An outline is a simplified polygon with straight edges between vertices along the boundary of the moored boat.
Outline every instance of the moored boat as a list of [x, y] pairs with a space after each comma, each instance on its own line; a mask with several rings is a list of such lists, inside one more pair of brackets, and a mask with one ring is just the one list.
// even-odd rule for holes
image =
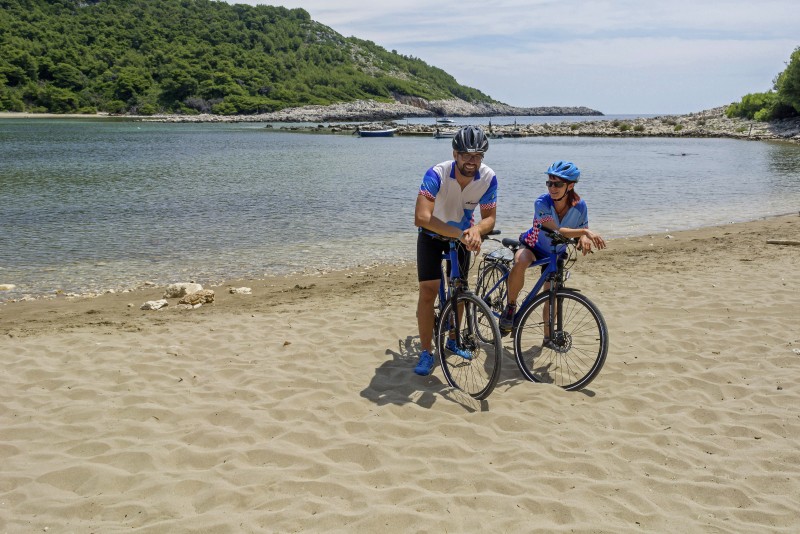
[[442, 131], [437, 128], [433, 135], [433, 137], [437, 139], [446, 138], [453, 138], [457, 132], [448, 130]]
[[355, 132], [361, 137], [392, 137], [396, 131], [395, 127], [390, 129], [374, 130], [362, 130], [360, 129]]

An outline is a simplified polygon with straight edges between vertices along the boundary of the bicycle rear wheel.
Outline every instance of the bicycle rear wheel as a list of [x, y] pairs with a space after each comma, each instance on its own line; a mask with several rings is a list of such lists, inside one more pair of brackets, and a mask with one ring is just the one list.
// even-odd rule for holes
[[[569, 289], [559, 289], [556, 293], [557, 317], [552, 328], [545, 329], [547, 318], [545, 311], [549, 302], [550, 292], [543, 292], [523, 311], [514, 338], [514, 351], [518, 366], [525, 377], [531, 381], [555, 384], [567, 390], [577, 390], [586, 387], [599, 373], [606, 359], [608, 348], [608, 333], [605, 321], [596, 305], [580, 293]], [[549, 341], [545, 342], [545, 333], [549, 333]]]
[[[465, 392], [476, 399], [485, 399], [493, 391], [499, 377], [502, 353], [502, 347], [500, 331], [489, 307], [479, 298], [472, 293], [460, 292], [457, 298], [457, 305], [452, 299], [447, 302], [437, 325], [435, 335], [437, 348], [445, 378], [449, 385]], [[455, 339], [451, 338], [451, 333], [455, 333]], [[461, 313], [456, 312], [461, 307]]]
[[[493, 312], [498, 316], [502, 313], [506, 305], [507, 287], [507, 282], [504, 278], [510, 270], [504, 265], [497, 262], [488, 262], [480, 272], [477, 280], [475, 294], [484, 300]], [[502, 283], [498, 284], [502, 279]]]
[[475, 318], [477, 322], [476, 327], [476, 331], [481, 340], [485, 342], [491, 342], [491, 339], [482, 338], [482, 332], [491, 332], [488, 322], [497, 320], [505, 308], [507, 295], [507, 281], [505, 278], [508, 272], [508, 268], [500, 262], [487, 262], [479, 274], [476, 286], [475, 294], [487, 304], [493, 314], [489, 316], [480, 315]]

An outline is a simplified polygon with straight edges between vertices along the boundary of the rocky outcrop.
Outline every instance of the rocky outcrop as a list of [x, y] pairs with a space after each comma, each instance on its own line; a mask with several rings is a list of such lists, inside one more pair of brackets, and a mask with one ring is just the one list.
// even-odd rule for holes
[[499, 103], [471, 103], [458, 99], [431, 101], [427, 107], [437, 115], [442, 116], [464, 117], [475, 116], [571, 116], [575, 115], [584, 116], [602, 116], [602, 112], [585, 107], [517, 107]]
[[614, 137], [725, 137], [758, 140], [788, 140], [800, 143], [800, 118], [769, 122], [762, 122], [744, 119], [726, 117], [724, 106], [700, 112], [682, 115], [671, 115], [625, 120], [599, 120], [595, 121], [531, 124], [509, 127], [493, 127], [492, 131], [496, 134], [514, 137], [543, 136], [591, 136]]
[[[274, 113], [249, 116], [215, 116], [209, 115], [154, 117], [143, 119], [176, 122], [323, 122], [372, 121], [378, 128], [396, 128], [396, 135], [433, 135], [436, 125], [405, 124], [392, 122], [402, 118], [432, 116], [473, 117], [510, 116], [584, 116], [603, 115], [599, 112], [583, 107], [566, 108], [556, 107], [518, 108], [502, 104], [470, 103], [457, 99], [432, 101], [416, 98], [404, 98], [402, 102], [380, 103], [373, 101], [362, 101], [330, 106], [311, 106], [289, 109]], [[737, 118], [727, 118], [724, 106], [695, 113], [623, 120], [602, 119], [587, 121], [565, 121], [507, 126], [493, 126], [490, 132], [496, 136], [520, 137], [541, 136], [667, 137], [724, 137], [759, 140], [773, 139], [800, 142], [800, 118], [786, 119], [769, 123]], [[320, 133], [352, 133], [356, 126], [347, 124], [330, 127], [320, 125], [313, 127], [290, 126], [292, 131], [314, 131]]]
[[363, 100], [326, 106], [308, 106], [289, 108], [274, 112], [252, 115], [225, 116], [208, 114], [192, 115], [179, 115], [142, 117], [142, 121], [175, 122], [336, 122], [359, 121], [387, 121], [413, 117], [450, 116], [466, 117], [474, 116], [585, 115], [602, 115], [601, 112], [584, 107], [531, 107], [527, 108], [515, 107], [497, 103], [472, 103], [459, 99], [431, 101], [416, 97], [397, 97], [395, 102], [388, 103], [371, 100]]

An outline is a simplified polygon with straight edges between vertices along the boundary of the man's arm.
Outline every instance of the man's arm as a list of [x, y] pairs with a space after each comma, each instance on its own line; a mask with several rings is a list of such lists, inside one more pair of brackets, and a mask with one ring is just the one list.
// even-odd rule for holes
[[433, 216], [434, 202], [423, 195], [418, 195], [415, 210], [415, 225], [431, 231], [446, 237], [458, 238], [462, 234], [461, 230], [454, 226], [448, 224]]
[[496, 205], [489, 208], [481, 207], [481, 221], [477, 224], [471, 227], [465, 231], [465, 236], [462, 240], [470, 251], [479, 251], [482, 243], [482, 235], [486, 235], [494, 229], [496, 218]]

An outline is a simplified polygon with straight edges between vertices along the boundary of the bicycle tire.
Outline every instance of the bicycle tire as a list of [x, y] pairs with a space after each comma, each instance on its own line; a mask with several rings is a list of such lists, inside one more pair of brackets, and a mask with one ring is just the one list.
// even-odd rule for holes
[[479, 274], [476, 286], [475, 294], [484, 300], [497, 317], [504, 311], [506, 303], [507, 295], [507, 280], [504, 280], [494, 291], [490, 291], [507, 275], [510, 269], [501, 263], [495, 262], [487, 262]]
[[519, 369], [528, 380], [543, 383], [552, 383], [569, 391], [582, 389], [594, 380], [604, 365], [608, 350], [608, 329], [602, 314], [594, 303], [577, 291], [563, 288], [556, 291], [560, 311], [563, 318], [561, 328], [551, 334], [552, 341], [547, 344], [543, 343], [545, 333], [543, 315], [544, 305], [549, 302], [550, 291], [541, 293], [523, 310], [514, 338], [514, 352]]
[[[484, 399], [490, 395], [498, 381], [503, 350], [499, 328], [489, 307], [478, 297], [470, 292], [459, 292], [456, 303], [452, 298], [445, 305], [435, 331], [436, 345], [444, 376], [449, 385], [463, 391], [476, 399]], [[450, 326], [458, 324], [458, 350], [469, 351], [472, 357], [466, 358], [448, 349], [446, 344], [450, 336]], [[461, 320], [457, 320], [457, 308], [463, 304], [463, 312]]]

